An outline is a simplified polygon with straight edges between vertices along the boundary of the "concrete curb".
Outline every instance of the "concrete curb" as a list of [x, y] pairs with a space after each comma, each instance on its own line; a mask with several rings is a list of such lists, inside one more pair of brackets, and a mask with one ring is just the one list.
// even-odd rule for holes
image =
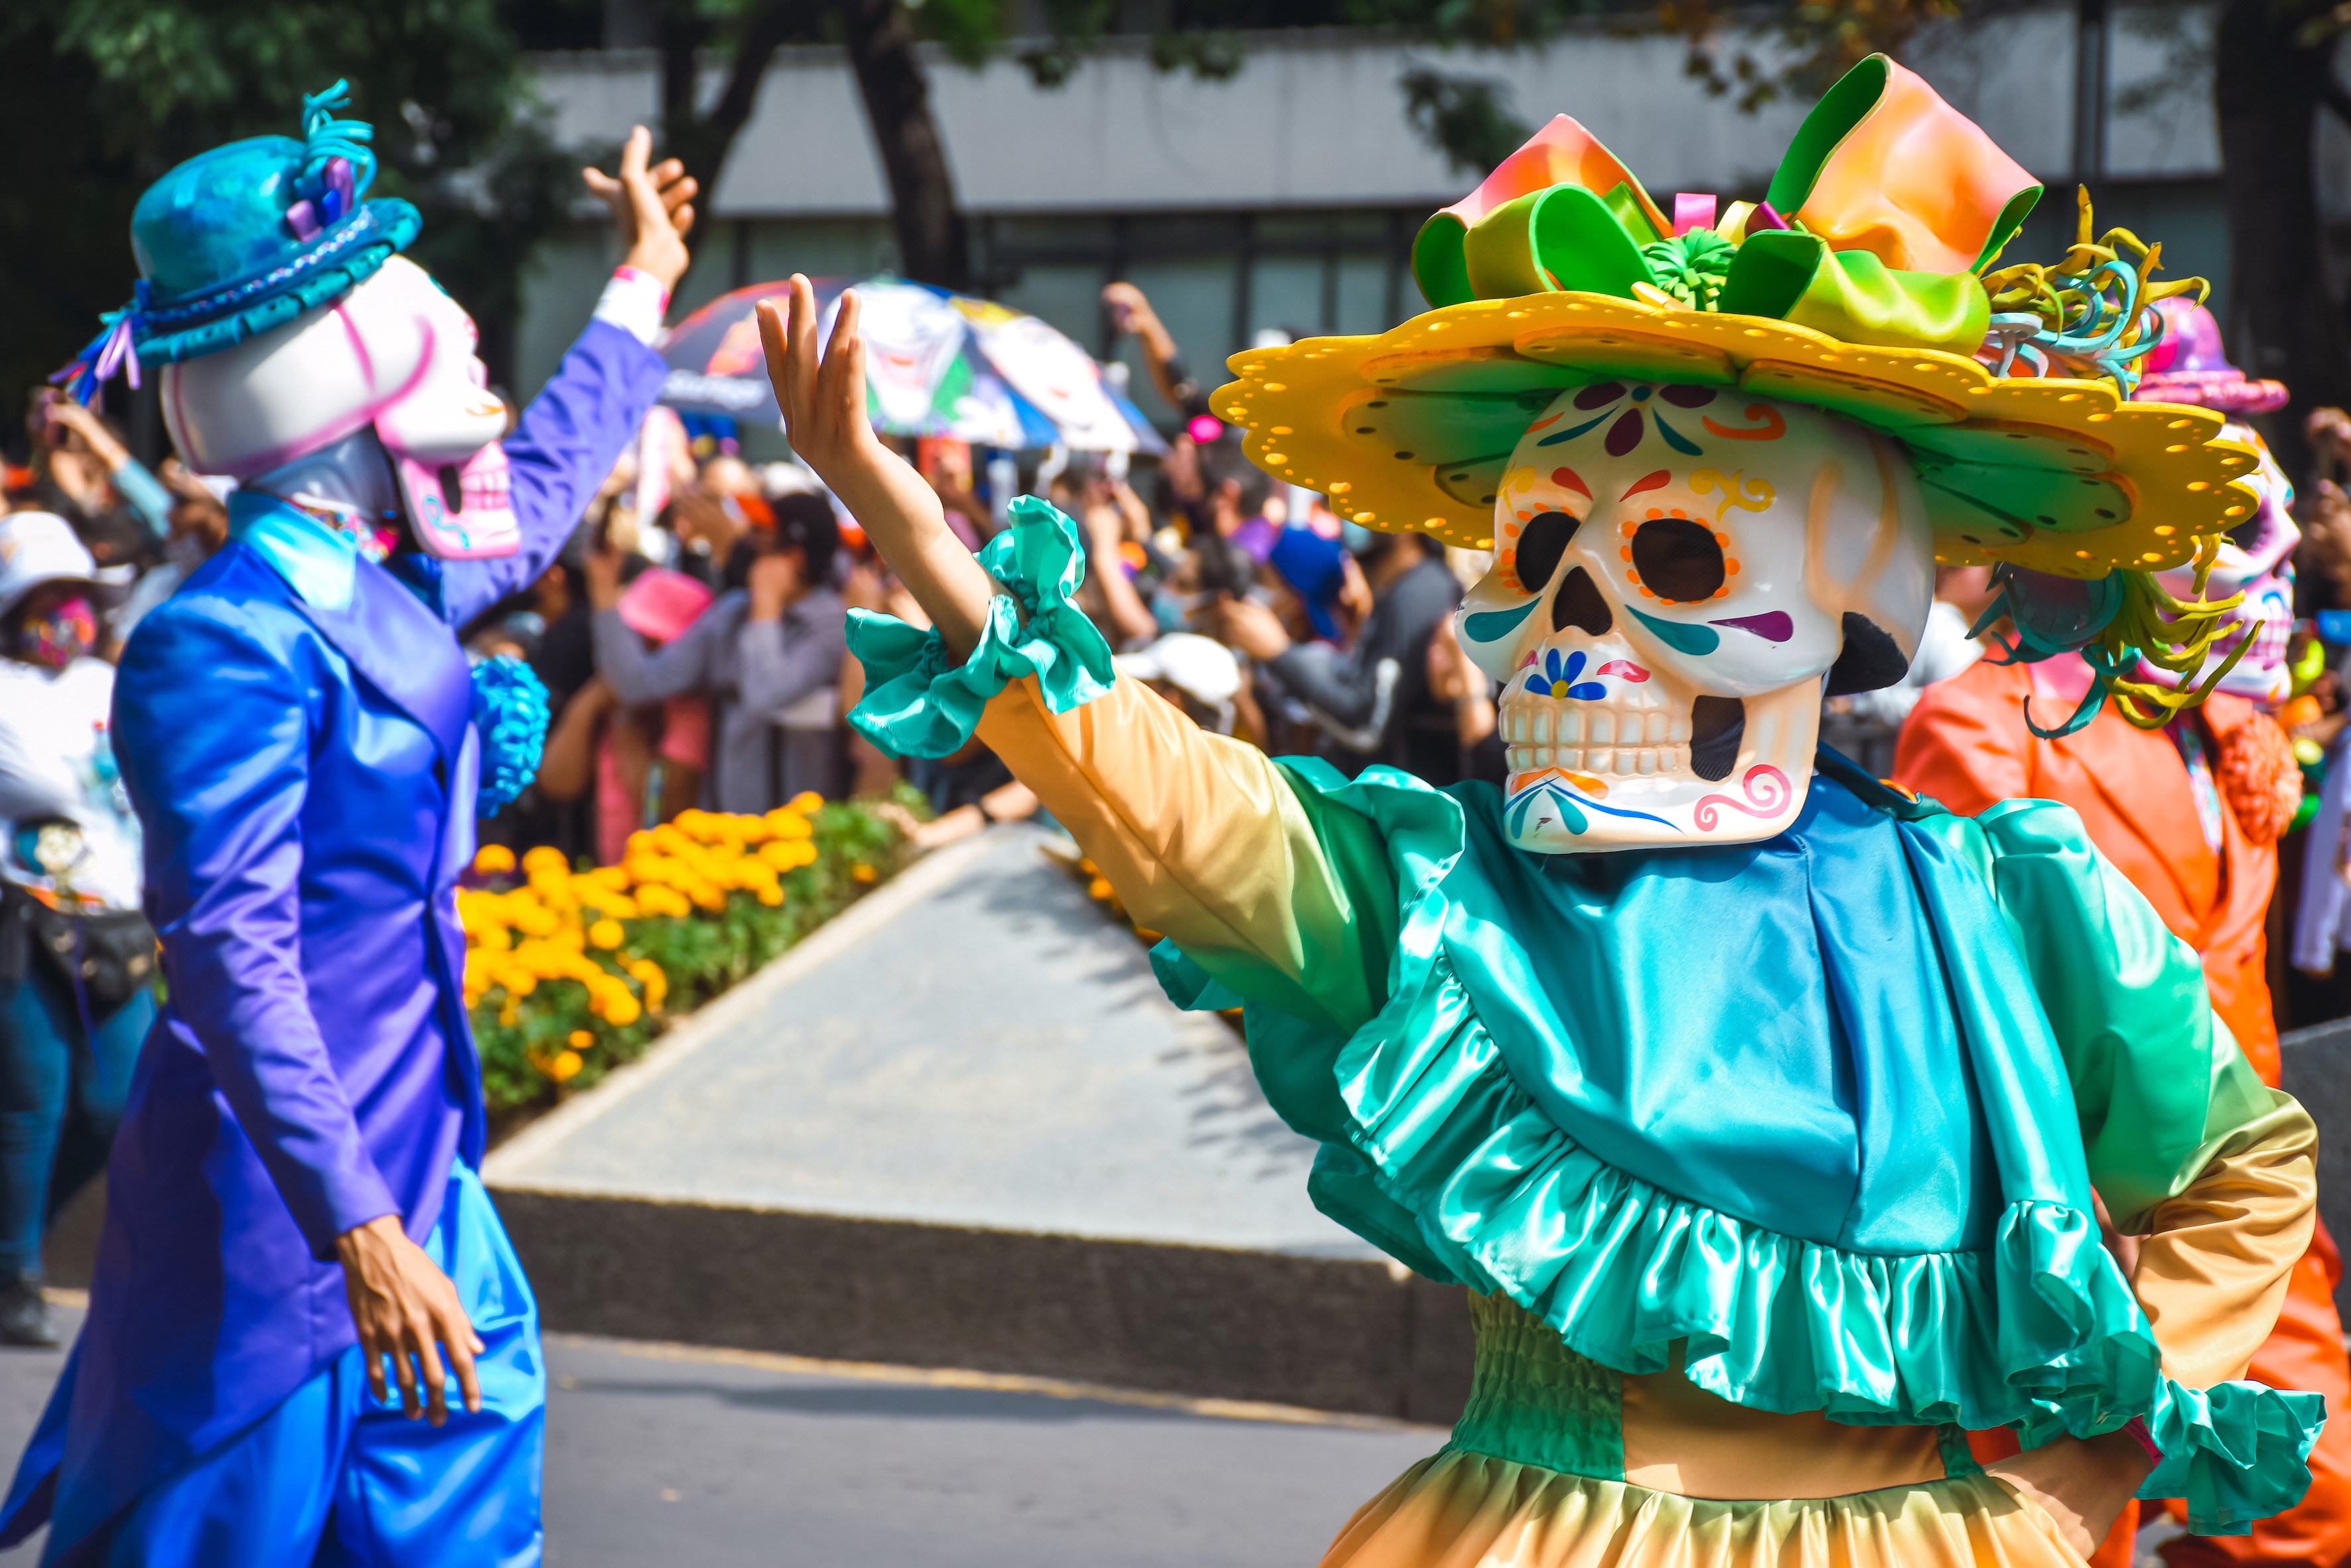
[[550, 1330], [820, 1358], [1042, 1376], [1203, 1398], [1240, 1400], [1447, 1426], [1467, 1397], [1472, 1346], [1465, 1294], [1384, 1262], [978, 1229], [762, 1209], [505, 1188], [496, 1197]]

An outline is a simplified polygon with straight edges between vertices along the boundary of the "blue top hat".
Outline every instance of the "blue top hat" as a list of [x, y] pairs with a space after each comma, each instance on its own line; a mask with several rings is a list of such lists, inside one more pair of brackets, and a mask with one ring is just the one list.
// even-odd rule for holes
[[361, 200], [376, 174], [370, 124], [333, 117], [349, 100], [348, 83], [340, 81], [303, 101], [303, 141], [265, 136], [223, 145], [176, 166], [141, 197], [132, 216], [132, 246], [141, 274], [131, 305], [104, 316], [101, 332], [54, 381], [70, 381], [73, 395], [85, 402], [121, 366], [138, 386], [141, 360], [164, 364], [201, 357], [274, 329], [350, 291], [414, 239], [422, 223], [415, 207], [400, 199]]

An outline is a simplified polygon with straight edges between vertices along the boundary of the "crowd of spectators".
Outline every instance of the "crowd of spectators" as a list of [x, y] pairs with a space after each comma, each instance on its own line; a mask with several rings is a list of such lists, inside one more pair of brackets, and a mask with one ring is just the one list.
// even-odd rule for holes
[[[875, 800], [922, 848], [1038, 813], [1040, 802], [978, 742], [946, 759], [889, 758], [846, 726], [864, 678], [844, 636], [851, 608], [922, 620], [920, 611], [804, 466], [744, 461], [730, 431], [657, 411], [539, 580], [464, 630], [470, 655], [524, 659], [548, 687], [552, 719], [537, 781], [481, 830], [483, 841], [611, 863], [632, 833], [692, 808], [760, 813], [803, 793]], [[1099, 454], [977, 454], [958, 441], [924, 438], [908, 452], [974, 550], [1005, 525], [1014, 489], [1044, 494], [1078, 524], [1089, 563], [1079, 602], [1115, 651], [1119, 667], [1210, 728], [1282, 755], [1312, 754], [1350, 775], [1384, 763], [1437, 784], [1503, 777], [1492, 685], [1458, 646], [1451, 615], [1487, 560], [1411, 534], [1378, 534], [1339, 519], [1320, 496], [1269, 481], [1219, 422], [1141, 291], [1119, 283], [1103, 298], [1180, 423], [1155, 463]], [[30, 407], [23, 464], [8, 467], [0, 508], [0, 1339], [37, 1337], [45, 1320], [19, 1298], [38, 1273], [42, 1220], [91, 1169], [120, 1108], [144, 1023], [142, 976], [116, 973], [141, 946], [139, 833], [107, 747], [113, 662], [141, 619], [227, 539], [229, 486], [164, 459], [151, 472], [108, 418], [44, 391]], [[1884, 775], [1905, 715], [1927, 684], [1956, 674], [1984, 651], [1968, 630], [1991, 594], [1984, 571], [1945, 571], [1925, 643], [1904, 685], [1828, 705], [1823, 737]], [[2351, 504], [2325, 486], [2310, 546], [2322, 570], [2351, 556]], [[43, 913], [66, 904], [122, 929], [119, 939], [54, 952]]]

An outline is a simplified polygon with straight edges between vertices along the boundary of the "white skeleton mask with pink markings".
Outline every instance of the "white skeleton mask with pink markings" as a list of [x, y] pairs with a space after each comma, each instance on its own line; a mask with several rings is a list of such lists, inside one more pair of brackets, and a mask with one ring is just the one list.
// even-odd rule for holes
[[520, 543], [502, 446], [508, 408], [487, 386], [474, 322], [422, 268], [396, 255], [341, 299], [230, 349], [163, 367], [162, 405], [173, 440], [193, 468], [246, 480], [323, 513], [351, 512], [350, 526], [362, 527], [387, 509], [403, 509], [417, 544], [444, 560], [512, 555]]
[[1505, 823], [1513, 843], [1531, 851], [1565, 854], [1647, 845], [1758, 841], [1783, 831], [1802, 809], [1823, 696], [1893, 684], [1915, 653], [1931, 598], [1933, 559], [1928, 516], [1908, 461], [1881, 434], [1805, 405], [1701, 388], [1611, 381], [1562, 392], [1519, 440], [1496, 499], [1495, 566], [1468, 596], [1458, 618], [1461, 645], [1504, 689], [1497, 706], [1507, 758]]
[[[2202, 596], [2211, 601], [2243, 596], [2235, 616], [2235, 629], [2222, 636], [2207, 657], [2207, 666], [2220, 663], [2250, 636], [2253, 644], [2218, 681], [2216, 690], [2265, 703], [2281, 704], [2291, 695], [2293, 676], [2287, 660], [2294, 622], [2294, 550], [2302, 535], [2291, 514], [2295, 490], [2257, 432], [2233, 418], [2225, 428], [2228, 435], [2254, 448], [2260, 463], [2253, 482], [2262, 502], [2250, 520], [2223, 535]], [[2197, 598], [2192, 564], [2158, 574], [2164, 590], [2181, 601]], [[2137, 672], [2141, 678], [2178, 686], [2179, 678], [2143, 660]]]

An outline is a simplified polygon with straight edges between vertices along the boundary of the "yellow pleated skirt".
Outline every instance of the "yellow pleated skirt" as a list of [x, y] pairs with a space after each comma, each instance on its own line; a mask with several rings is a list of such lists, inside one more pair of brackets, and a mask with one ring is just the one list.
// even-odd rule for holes
[[1977, 1475], [1832, 1498], [1741, 1501], [1697, 1499], [1449, 1449], [1415, 1466], [1357, 1512], [1322, 1559], [1322, 1568], [2087, 1568], [2042, 1510], [1992, 1477]]

